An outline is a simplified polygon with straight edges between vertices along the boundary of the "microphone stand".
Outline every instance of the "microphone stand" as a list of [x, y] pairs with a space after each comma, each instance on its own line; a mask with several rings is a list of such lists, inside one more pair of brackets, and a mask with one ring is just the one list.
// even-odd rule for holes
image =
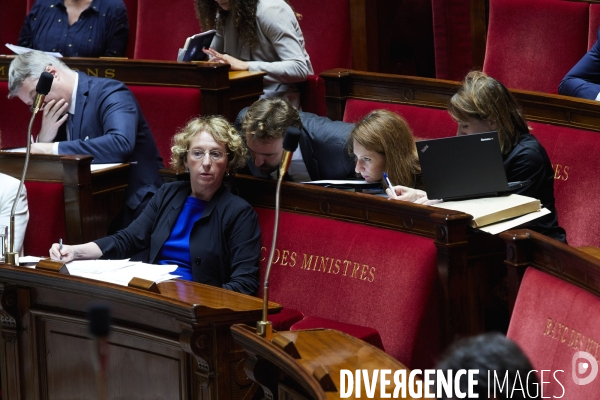
[[276, 246], [278, 230], [280, 207], [280, 191], [283, 178], [287, 171], [292, 160], [293, 154], [297, 147], [301, 132], [295, 128], [288, 128], [283, 143], [284, 152], [279, 169], [279, 174], [276, 189], [275, 218], [271, 248], [264, 280], [263, 299], [263, 305], [262, 320], [257, 322], [257, 334], [269, 341], [272, 341], [272, 324], [268, 319], [268, 302], [269, 278]]
[[28, 167], [31, 149], [31, 132], [37, 111], [39, 110], [40, 104], [37, 104], [34, 108], [28, 128], [26, 154], [22, 175], [15, 199], [14, 200], [10, 216], [10, 221], [9, 236], [10, 234], [9, 250], [6, 254], [5, 259], [6, 264], [14, 266], [19, 266], [18, 253], [14, 251], [15, 229], [15, 214], [18, 201], [23, 189], [25, 179]]

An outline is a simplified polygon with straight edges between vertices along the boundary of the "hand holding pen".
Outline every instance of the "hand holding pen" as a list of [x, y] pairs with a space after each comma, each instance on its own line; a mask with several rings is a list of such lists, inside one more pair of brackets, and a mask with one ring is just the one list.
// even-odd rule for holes
[[387, 172], [383, 172], [383, 177], [385, 181], [389, 188], [386, 192], [390, 198], [394, 199], [398, 199], [398, 197], [395, 192], [387, 174]]

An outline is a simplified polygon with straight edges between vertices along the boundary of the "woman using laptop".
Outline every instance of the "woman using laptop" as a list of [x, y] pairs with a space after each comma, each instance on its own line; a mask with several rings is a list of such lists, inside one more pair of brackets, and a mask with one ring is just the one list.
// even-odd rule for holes
[[[498, 81], [479, 71], [472, 71], [467, 76], [456, 94], [450, 100], [447, 110], [458, 124], [457, 135], [466, 135], [497, 130], [503, 155], [505, 171], [509, 182], [526, 181], [530, 183], [512, 192], [539, 199], [544, 207], [550, 210], [549, 214], [520, 227], [531, 229], [566, 243], [566, 233], [558, 224], [554, 195], [554, 173], [546, 151], [535, 137], [529, 132], [529, 128], [520, 107], [508, 89]], [[428, 199], [426, 192], [403, 186], [395, 186], [387, 190], [387, 194], [400, 200], [427, 204], [432, 201]]]
[[423, 188], [420, 165], [415, 144], [415, 139], [409, 126], [405, 120], [397, 114], [386, 110], [374, 110], [355, 125], [348, 140], [348, 150], [356, 159], [355, 171], [367, 182], [377, 182], [381, 181], [384, 188], [389, 187], [383, 178], [383, 174], [387, 173], [390, 182], [413, 188]]

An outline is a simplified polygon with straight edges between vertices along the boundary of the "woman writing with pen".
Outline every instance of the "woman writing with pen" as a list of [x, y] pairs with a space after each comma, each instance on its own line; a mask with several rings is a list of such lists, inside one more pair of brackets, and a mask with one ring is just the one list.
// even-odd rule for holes
[[[390, 182], [396, 185], [400, 185], [423, 190], [423, 183], [421, 175], [421, 171], [413, 134], [407, 123], [401, 116], [386, 110], [374, 110], [356, 124], [349, 137], [348, 147], [350, 154], [355, 156], [356, 160], [355, 170], [366, 182], [377, 182], [382, 181], [383, 188], [389, 187]], [[387, 175], [385, 180], [383, 174]]]

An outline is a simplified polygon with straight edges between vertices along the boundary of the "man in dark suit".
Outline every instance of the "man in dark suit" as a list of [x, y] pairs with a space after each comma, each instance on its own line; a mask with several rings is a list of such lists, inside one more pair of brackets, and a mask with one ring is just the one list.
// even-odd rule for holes
[[[558, 90], [559, 94], [593, 100], [600, 100], [600, 45], [598, 39], [593, 46], [567, 74], [560, 83]], [[600, 38], [600, 29], [597, 36]]]
[[283, 137], [288, 127], [295, 127], [301, 130], [298, 150], [294, 153], [288, 173], [290, 179], [294, 181], [347, 179], [355, 176], [355, 164], [347, 148], [347, 141], [354, 124], [333, 120], [310, 113], [299, 112], [288, 102], [280, 98], [259, 99], [251, 106], [240, 111], [235, 123], [236, 128], [244, 136], [251, 155], [245, 171], [257, 177], [268, 178], [276, 178], [277, 170], [283, 154]]
[[[163, 165], [149, 127], [134, 96], [124, 84], [115, 80], [91, 77], [84, 73], [71, 70], [60, 60], [39, 51], [33, 51], [18, 56], [11, 62], [9, 73], [9, 97], [19, 97], [24, 103], [31, 105], [34, 101], [36, 84], [43, 71], [51, 73], [54, 77], [52, 88], [46, 97], [43, 112], [42, 127], [35, 142], [31, 147], [32, 153], [45, 154], [91, 154], [94, 158], [93, 163], [130, 163], [130, 173], [120, 227], [125, 227], [141, 212], [151, 197], [163, 182], [157, 172]], [[62, 141], [57, 136], [59, 128], [66, 123], [66, 140]]]

